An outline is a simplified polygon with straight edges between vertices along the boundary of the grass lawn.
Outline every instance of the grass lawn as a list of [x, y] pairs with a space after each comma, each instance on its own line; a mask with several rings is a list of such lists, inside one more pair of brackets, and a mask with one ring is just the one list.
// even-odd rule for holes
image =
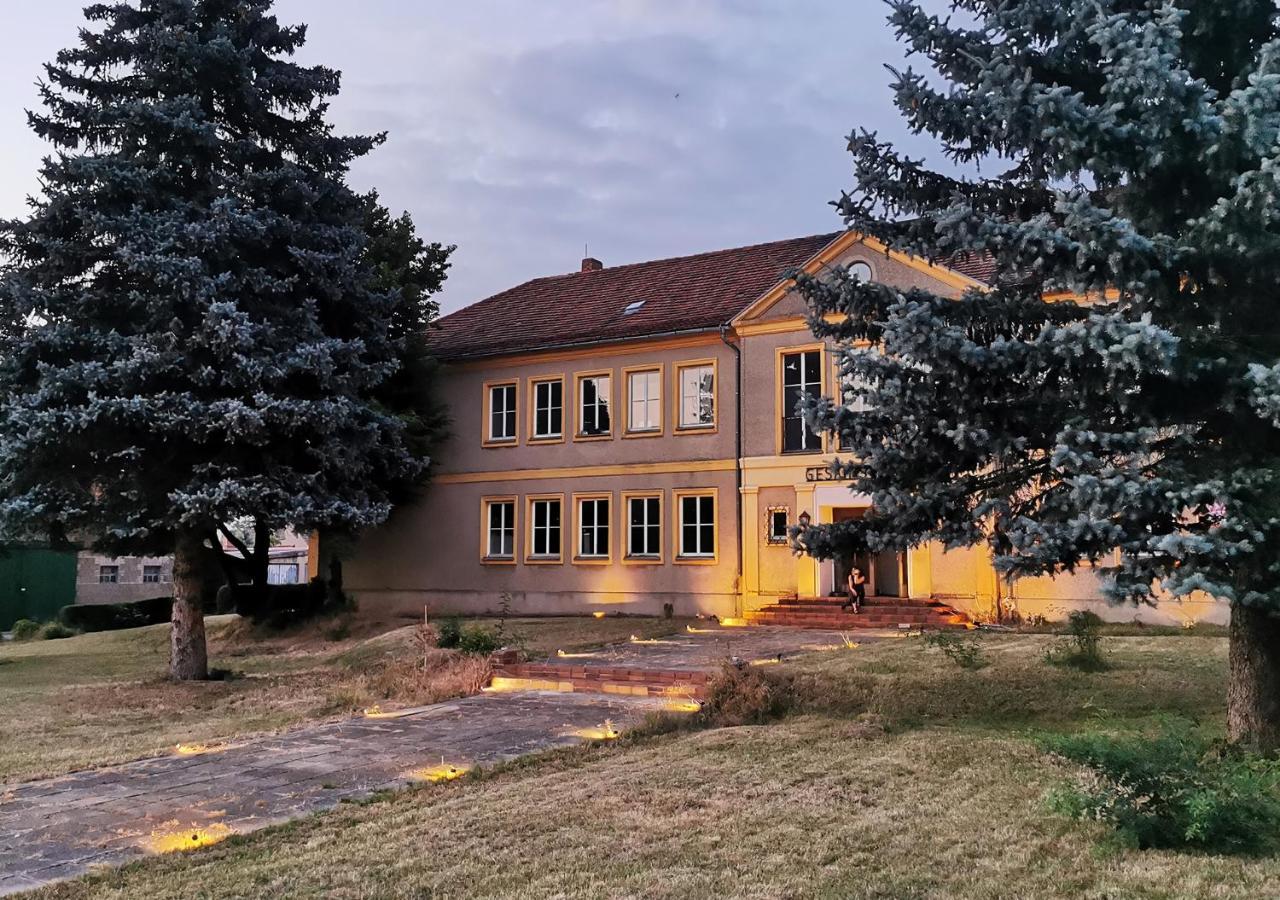
[[1043, 796], [1069, 769], [1035, 749], [1036, 732], [1133, 727], [1170, 712], [1221, 727], [1227, 643], [1217, 637], [1113, 637], [1106, 640], [1115, 668], [1091, 675], [1049, 666], [1042, 659], [1051, 636], [995, 635], [983, 639], [989, 667], [964, 671], [911, 639], [818, 655], [791, 664], [803, 702], [799, 712], [772, 725], [642, 737], [537, 758], [496, 771], [348, 807], [185, 855], [150, 859], [103, 877], [49, 888], [41, 897], [255, 897], [259, 896], [580, 897], [1008, 897], [1274, 897], [1280, 860], [1098, 849], [1101, 829], [1047, 813]]
[[[0, 729], [0, 781], [40, 777], [167, 752], [179, 743], [207, 743], [352, 713], [380, 701], [429, 702], [457, 694], [454, 680], [424, 694], [418, 686], [403, 687], [387, 676], [391, 665], [412, 655], [414, 627], [401, 620], [354, 619], [345, 631], [325, 621], [283, 633], [260, 633], [234, 615], [207, 618], [211, 665], [236, 673], [231, 680], [179, 685], [166, 680], [169, 625], [84, 635], [63, 640], [0, 644], [0, 707], [5, 713], [5, 726]], [[512, 619], [508, 624], [533, 653], [591, 647], [636, 635], [657, 636], [683, 627], [683, 622], [657, 619], [563, 618]]]

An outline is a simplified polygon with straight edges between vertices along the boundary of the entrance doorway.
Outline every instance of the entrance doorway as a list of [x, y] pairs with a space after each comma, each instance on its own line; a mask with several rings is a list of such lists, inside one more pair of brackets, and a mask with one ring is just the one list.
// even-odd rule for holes
[[[884, 551], [876, 554], [861, 553], [852, 558], [840, 558], [833, 560], [833, 593], [846, 593], [846, 586], [851, 564], [856, 562], [868, 579], [868, 595], [874, 597], [905, 598], [909, 596], [907, 574], [907, 561], [905, 552]], [[859, 519], [866, 513], [866, 507], [858, 508], [836, 508], [832, 510], [833, 523]]]

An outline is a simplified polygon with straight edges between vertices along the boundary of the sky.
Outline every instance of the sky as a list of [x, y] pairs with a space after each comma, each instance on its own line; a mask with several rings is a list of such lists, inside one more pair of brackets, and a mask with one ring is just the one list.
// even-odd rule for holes
[[[532, 278], [577, 270], [585, 250], [609, 266], [835, 230], [842, 224], [829, 203], [852, 184], [845, 137], [856, 128], [874, 129], [919, 156], [929, 147], [907, 134], [891, 101], [885, 64], [903, 64], [878, 0], [395, 0], [276, 0], [280, 21], [310, 26], [300, 61], [326, 64], [343, 72], [343, 93], [333, 102], [332, 119], [343, 132], [387, 132], [388, 142], [354, 166], [350, 180], [360, 191], [376, 187], [392, 211], [410, 211], [424, 239], [458, 245], [441, 303], [446, 313]], [[6, 24], [0, 36], [0, 218], [23, 215], [26, 197], [37, 191], [36, 168], [47, 149], [27, 128], [24, 110], [35, 106], [40, 66], [77, 39], [82, 0], [0, 0]]]

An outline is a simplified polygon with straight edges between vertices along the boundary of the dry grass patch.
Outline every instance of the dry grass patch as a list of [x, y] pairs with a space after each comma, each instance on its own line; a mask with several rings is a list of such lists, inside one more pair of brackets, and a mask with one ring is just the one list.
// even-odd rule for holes
[[[425, 658], [414, 646], [415, 625], [402, 620], [363, 616], [317, 621], [279, 632], [256, 627], [236, 616], [207, 617], [211, 665], [231, 670], [230, 680], [180, 684], [165, 679], [168, 650], [168, 625], [84, 635], [64, 640], [0, 644], [0, 705], [6, 712], [5, 728], [0, 730], [0, 781], [34, 778], [170, 752], [179, 743], [210, 743], [348, 715], [375, 704], [425, 704], [476, 692], [487, 675], [487, 662], [446, 651], [434, 651]], [[662, 620], [567, 618], [510, 620], [507, 627], [527, 636], [530, 647], [549, 653], [560, 647], [589, 647], [638, 634], [667, 634], [684, 624]]]

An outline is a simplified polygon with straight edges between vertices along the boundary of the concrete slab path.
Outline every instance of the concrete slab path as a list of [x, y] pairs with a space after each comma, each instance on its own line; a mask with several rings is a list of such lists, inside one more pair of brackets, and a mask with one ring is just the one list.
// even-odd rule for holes
[[[530, 753], [580, 743], [607, 721], [621, 729], [637, 723], [662, 701], [602, 694], [525, 691], [514, 693], [488, 693], [380, 718], [362, 718], [308, 727], [190, 755], [176, 755], [20, 784], [0, 785], [0, 896], [22, 891], [157, 852], [199, 844], [227, 834], [249, 832], [430, 777], [440, 765], [462, 767], [490, 764]], [[574, 663], [680, 670], [716, 668], [725, 658], [764, 659], [844, 646], [841, 633], [789, 629], [698, 627], [667, 639], [613, 645], [574, 659]], [[875, 635], [859, 633], [854, 640], [875, 639]]]

